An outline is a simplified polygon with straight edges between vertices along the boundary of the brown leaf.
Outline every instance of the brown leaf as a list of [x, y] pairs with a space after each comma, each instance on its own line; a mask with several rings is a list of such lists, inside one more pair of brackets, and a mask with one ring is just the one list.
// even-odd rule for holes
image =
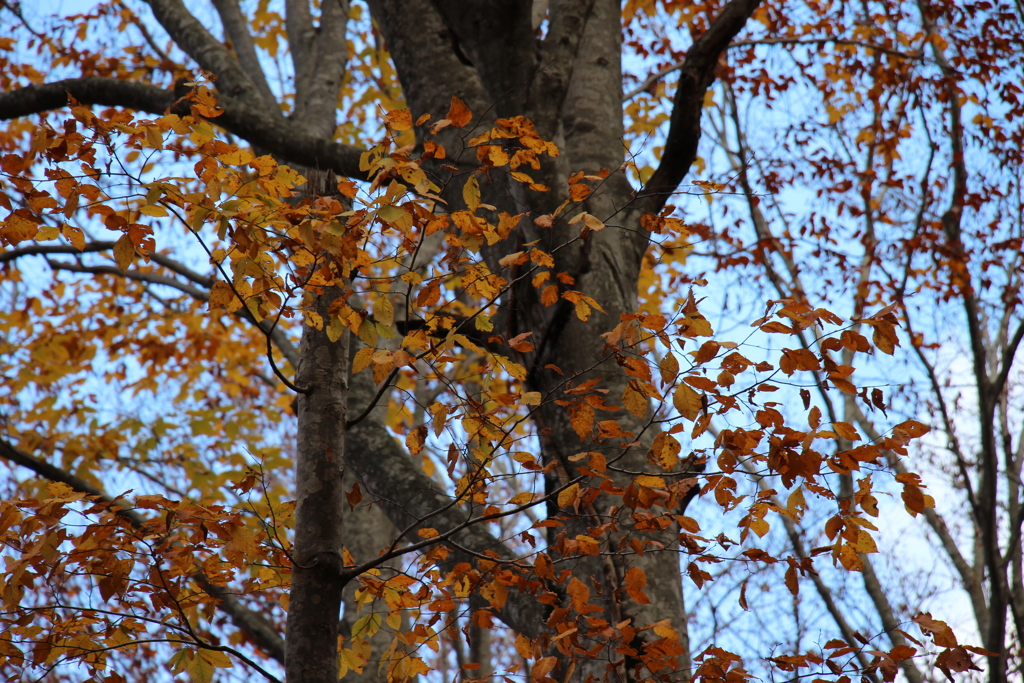
[[712, 340], [704, 343], [695, 354], [694, 357], [695, 363], [700, 364], [706, 363], [715, 358], [720, 348], [719, 343]]

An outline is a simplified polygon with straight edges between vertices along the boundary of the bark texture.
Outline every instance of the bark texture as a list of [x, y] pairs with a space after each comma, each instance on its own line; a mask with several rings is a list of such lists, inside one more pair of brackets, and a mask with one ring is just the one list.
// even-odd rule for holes
[[[293, 552], [293, 574], [287, 622], [285, 667], [288, 680], [315, 683], [335, 683], [338, 678], [336, 651], [343, 584], [341, 579], [343, 535], [345, 425], [347, 421], [347, 398], [349, 367], [348, 334], [344, 332], [337, 342], [331, 342], [326, 332], [307, 325], [304, 329], [297, 378], [298, 386], [305, 391], [298, 399], [298, 445], [295, 469], [297, 495]], [[316, 311], [326, 316], [329, 305], [340, 293], [335, 289], [329, 289], [316, 300]]]

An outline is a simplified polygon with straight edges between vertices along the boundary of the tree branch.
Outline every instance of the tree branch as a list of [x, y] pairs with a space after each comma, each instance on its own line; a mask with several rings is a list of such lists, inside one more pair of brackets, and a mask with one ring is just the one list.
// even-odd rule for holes
[[[834, 38], [808, 38], [804, 39], [788, 38], [766, 38], [734, 41], [728, 45], [728, 49], [760, 45], [815, 45], [819, 46], [829, 44], [858, 47], [912, 60], [922, 60], [924, 56], [922, 51], [908, 53], [884, 46], [857, 40]], [[624, 99], [628, 101], [645, 91], [664, 77], [683, 68], [686, 63], [685, 59], [670, 65], [650, 75], [636, 87], [625, 94]]]
[[686, 60], [681, 68], [671, 116], [669, 130], [660, 165], [639, 193], [643, 213], [657, 213], [685, 176], [696, 157], [701, 132], [700, 125], [705, 93], [714, 80], [719, 58], [735, 36], [740, 32], [761, 0], [731, 0], [705, 33], [695, 40], [687, 53]]
[[[351, 8], [348, 0], [327, 0], [321, 4], [319, 27], [313, 30], [310, 23], [310, 38], [314, 52], [305, 58], [309, 60], [308, 68], [303, 68], [301, 74], [298, 63], [295, 69], [295, 110], [292, 118], [315, 133], [330, 140], [335, 133], [338, 96], [348, 63], [348, 44], [345, 38]], [[287, 4], [290, 17], [293, 3], [306, 7], [307, 0], [296, 0]], [[289, 28], [289, 41], [294, 51], [296, 46]], [[297, 58], [293, 51], [293, 61]]]
[[[234, 135], [289, 162], [312, 168], [329, 169], [340, 175], [359, 180], [368, 180], [367, 173], [359, 169], [359, 162], [363, 150], [352, 146], [336, 143], [330, 139], [310, 134], [302, 125], [268, 113], [266, 106], [236, 99], [224, 94], [218, 94], [218, 101], [224, 112], [210, 121]], [[7, 120], [67, 107], [69, 94], [82, 104], [123, 107], [160, 116], [169, 112], [187, 114], [187, 110], [178, 111], [173, 108], [179, 99], [174, 92], [148, 84], [127, 82], [112, 78], [84, 77], [28, 86], [0, 95], [0, 120]]]
[[190, 56], [202, 69], [216, 75], [218, 90], [237, 99], [260, 103], [260, 98], [254, 94], [259, 90], [255, 82], [228, 49], [201, 24], [189, 11], [181, 0], [146, 0], [156, 19], [180, 49]]
[[[202, 290], [155, 273], [132, 271], [124, 273], [114, 266], [88, 266], [52, 261], [48, 263], [56, 270], [64, 270], [70, 272], [119, 276], [133, 280], [172, 287], [200, 301], [209, 301], [209, 293]], [[294, 369], [298, 366], [299, 352], [283, 330], [268, 319], [257, 321], [245, 306], [233, 313], [233, 315], [259, 328], [282, 354]], [[185, 271], [190, 272], [187, 268], [165, 257], [160, 258], [180, 267]], [[197, 275], [197, 278], [206, 279], [212, 287], [212, 279]]]
[[1020, 345], [1024, 339], [1024, 321], [1022, 321], [1002, 351], [1000, 365], [999, 373], [992, 383], [992, 391], [997, 395], [1002, 393], [1008, 379], [1009, 374], [1013, 364], [1016, 352]]
[[[429, 526], [442, 534], [466, 524], [469, 515], [460, 507], [451, 505], [452, 497], [441, 491], [431, 479], [417, 468], [385, 426], [372, 415], [350, 430], [346, 436], [346, 463], [357, 477], [362, 487], [380, 504], [395, 527], [408, 530], [407, 538], [412, 544], [424, 541], [416, 533], [426, 517], [430, 516]], [[509, 627], [532, 638], [538, 635], [544, 624], [544, 606], [529, 597], [510, 590], [506, 604], [497, 616]], [[477, 555], [491, 552], [497, 555], [494, 561], [514, 561], [515, 557], [501, 541], [477, 523], [460, 531], [451, 538], [451, 545]], [[369, 372], [353, 375], [350, 381], [350, 412], [361, 410], [374, 396], [376, 389]]]
[[557, 4], [551, 11], [549, 31], [540, 48], [538, 70], [531, 90], [530, 109], [539, 130], [552, 137], [557, 131], [557, 123], [571, 81], [579, 46], [582, 41], [588, 18], [594, 5], [594, 0], [571, 0]]
[[[853, 648], [858, 641], [855, 634], [855, 629], [850, 625], [842, 611], [836, 603], [832, 591], [817, 572], [813, 571], [809, 575], [819, 596], [846, 642]], [[801, 560], [805, 560], [809, 557], [799, 529], [793, 519], [786, 515], [779, 515], [794, 553]], [[865, 676], [874, 683], [878, 683], [877, 672], [867, 669], [870, 663], [863, 649], [856, 649], [854, 654]], [[748, 474], [754, 477], [757, 473], [748, 459], [737, 458], [741, 465]], [[758, 487], [763, 492], [768, 491], [769, 487], [763, 476], [758, 481]], [[780, 509], [786, 509], [775, 495], [769, 500]], [[713, 430], [717, 437], [717, 430]]]
[[310, 0], [285, 0], [285, 24], [290, 57], [293, 66], [295, 95], [295, 111], [298, 112], [306, 98], [307, 89], [316, 67], [315, 50], [315, 41], [316, 35], [310, 10]]
[[211, 0], [221, 20], [226, 38], [231, 41], [239, 64], [255, 85], [256, 90], [266, 105], [272, 110], [280, 111], [279, 103], [270, 88], [256, 51], [253, 39], [248, 27], [248, 23], [240, 8], [239, 0]]
[[112, 250], [114, 241], [94, 241], [86, 244], [84, 249], [80, 250], [74, 246], [59, 244], [43, 244], [35, 243], [27, 247], [22, 247], [0, 252], [0, 263], [6, 263], [25, 256], [59, 254], [70, 254], [74, 255]]
[[[950, 559], [960, 578], [962, 584], [970, 597], [975, 617], [980, 630], [988, 623], [988, 609], [982, 587], [976, 573], [964, 557], [944, 520], [934, 508], [925, 508], [923, 515], [926, 521], [938, 538], [944, 550]], [[883, 437], [874, 424], [864, 413], [860, 406], [854, 403], [852, 409], [856, 422], [864, 431], [868, 438], [875, 442], [880, 441]], [[907, 470], [901, 459], [891, 451], [883, 451], [889, 467], [898, 474], [905, 474]]]
[[121, 276], [133, 280], [171, 287], [201, 301], [209, 301], [209, 294], [194, 287], [180, 282], [172, 278], [156, 273], [133, 270], [123, 274], [119, 267], [102, 265], [98, 266], [86, 266], [79, 264], [56, 261], [47, 261], [54, 270], [62, 270], [75, 273]]

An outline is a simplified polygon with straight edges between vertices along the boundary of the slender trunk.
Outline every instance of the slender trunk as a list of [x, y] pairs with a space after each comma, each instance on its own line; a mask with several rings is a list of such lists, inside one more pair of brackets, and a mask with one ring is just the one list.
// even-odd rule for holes
[[[346, 422], [349, 366], [348, 333], [344, 333], [336, 342], [331, 342], [326, 332], [306, 325], [303, 330], [297, 385], [303, 391], [298, 400], [298, 449], [295, 468], [297, 498], [293, 555], [293, 573], [287, 623], [285, 668], [288, 683], [335, 683], [338, 679], [337, 650], [339, 615], [344, 585], [340, 579], [342, 540], [344, 427]], [[328, 306], [340, 293], [331, 287], [314, 299], [315, 308], [326, 320]]]

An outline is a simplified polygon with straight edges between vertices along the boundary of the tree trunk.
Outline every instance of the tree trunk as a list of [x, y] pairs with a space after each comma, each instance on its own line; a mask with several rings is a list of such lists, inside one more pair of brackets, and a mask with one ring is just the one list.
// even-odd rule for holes
[[[292, 555], [293, 573], [287, 620], [285, 666], [288, 683], [335, 683], [338, 679], [337, 648], [338, 630], [343, 584], [341, 580], [343, 533], [345, 427], [347, 419], [348, 382], [349, 368], [348, 333], [344, 332], [336, 342], [331, 342], [326, 331], [306, 325], [303, 329], [297, 385], [303, 393], [298, 397], [298, 444], [295, 472], [296, 491], [295, 532]], [[340, 293], [333, 286], [315, 298], [315, 310], [326, 318], [329, 305]]]

